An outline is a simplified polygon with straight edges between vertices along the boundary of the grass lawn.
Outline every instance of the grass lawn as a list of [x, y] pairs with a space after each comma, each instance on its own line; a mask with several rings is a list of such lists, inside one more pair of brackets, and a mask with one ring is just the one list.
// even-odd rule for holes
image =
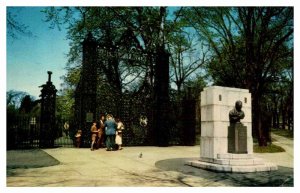
[[253, 148], [253, 152], [256, 153], [272, 153], [285, 152], [285, 150], [281, 147], [273, 144], [266, 146], [261, 146], [261, 148], [258, 144], [254, 144]]
[[[253, 150], [254, 153], [273, 153], [282, 152], [286, 151], [281, 147], [273, 144], [267, 146], [263, 146], [263, 147], [258, 146], [257, 141], [258, 140], [254, 139], [254, 143]], [[276, 129], [272, 128], [271, 132], [277, 135], [291, 139], [293, 139], [293, 131], [280, 129]], [[273, 142], [277, 140], [273, 139], [272, 139]]]

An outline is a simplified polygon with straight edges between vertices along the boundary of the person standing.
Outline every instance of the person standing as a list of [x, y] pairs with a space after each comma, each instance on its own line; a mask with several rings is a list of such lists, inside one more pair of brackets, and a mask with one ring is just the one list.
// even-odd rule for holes
[[123, 124], [119, 118], [117, 118], [116, 121], [117, 125], [117, 129], [116, 134], [115, 142], [118, 146], [118, 150], [122, 150], [123, 149], [122, 146], [122, 130], [124, 129], [124, 125]]
[[81, 139], [82, 131], [83, 130], [79, 129], [76, 134], [75, 136], [76, 140], [76, 147], [79, 148], [80, 148], [81, 143]]
[[95, 150], [94, 149], [94, 145], [96, 141], [96, 138], [98, 134], [97, 126], [96, 125], [96, 121], [94, 121], [92, 126], [91, 127], [91, 151]]
[[107, 149], [105, 150], [110, 151], [114, 150], [115, 142], [116, 131], [117, 125], [112, 115], [108, 114], [107, 117], [107, 118], [104, 124], [105, 129], [105, 133], [107, 137], [106, 140], [106, 145]]
[[104, 147], [104, 134], [105, 136], [104, 129], [104, 125], [105, 119], [104, 115], [101, 115], [99, 123], [98, 138], [97, 143], [97, 147], [99, 148]]
[[69, 137], [69, 124], [70, 123], [66, 122], [64, 124], [64, 130], [66, 137]]

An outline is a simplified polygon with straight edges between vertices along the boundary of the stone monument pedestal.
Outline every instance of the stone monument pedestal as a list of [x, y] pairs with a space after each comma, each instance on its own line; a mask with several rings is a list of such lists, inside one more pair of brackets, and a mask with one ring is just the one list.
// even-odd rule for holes
[[231, 124], [228, 128], [228, 153], [236, 153], [240, 154], [243, 153], [247, 154], [248, 153], [247, 148], [247, 127], [240, 123], [234, 123], [236, 124]]
[[[201, 132], [200, 157], [198, 160], [185, 162], [186, 164], [194, 167], [221, 172], [252, 172], [277, 170], [277, 166], [273, 164], [265, 162], [261, 159], [254, 158], [253, 153], [252, 125], [251, 100], [251, 94], [247, 89], [229, 88], [227, 87], [214, 86], [210, 87], [206, 87], [201, 93]], [[228, 114], [238, 100], [243, 103], [243, 108], [244, 116], [241, 122], [237, 122], [229, 124]]]

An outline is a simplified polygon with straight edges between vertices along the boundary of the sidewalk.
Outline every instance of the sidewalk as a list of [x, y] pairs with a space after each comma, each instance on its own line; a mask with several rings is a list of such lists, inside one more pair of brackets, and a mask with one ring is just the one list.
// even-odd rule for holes
[[290, 154], [290, 150], [284, 153], [262, 154], [255, 154], [255, 156], [263, 158], [267, 161], [272, 162], [278, 165], [278, 171], [240, 174], [232, 173], [218, 173], [194, 168], [183, 164], [186, 160], [197, 159], [200, 155], [200, 146], [186, 146], [156, 147], [149, 146], [145, 147], [125, 147], [120, 151], [107, 152], [103, 149], [92, 151], [88, 149], [65, 148], [47, 149], [42, 150], [60, 162], [60, 164], [47, 167], [23, 169], [25, 168], [8, 169], [7, 174], [7, 187], [14, 187], [26, 186], [37, 187], [84, 187], [88, 186], [107, 187], [191, 187], [223, 187], [228, 186], [232, 187], [241, 186], [293, 186], [293, 154]]
[[255, 154], [256, 156], [264, 159], [269, 160], [274, 163], [275, 160], [277, 165], [292, 168], [294, 168], [294, 141], [290, 139], [277, 135], [276, 135], [272, 133], [271, 136], [271, 137], [276, 140], [272, 142], [274, 144], [282, 147], [283, 149], [284, 147], [285, 152], [277, 153], [271, 153]]

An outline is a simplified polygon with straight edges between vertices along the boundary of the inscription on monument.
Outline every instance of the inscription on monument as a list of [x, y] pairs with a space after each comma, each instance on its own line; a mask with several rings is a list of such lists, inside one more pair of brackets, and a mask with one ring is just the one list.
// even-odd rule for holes
[[240, 123], [236, 123], [234, 124], [229, 126], [228, 129], [228, 153], [248, 153], [247, 150], [247, 127]]

